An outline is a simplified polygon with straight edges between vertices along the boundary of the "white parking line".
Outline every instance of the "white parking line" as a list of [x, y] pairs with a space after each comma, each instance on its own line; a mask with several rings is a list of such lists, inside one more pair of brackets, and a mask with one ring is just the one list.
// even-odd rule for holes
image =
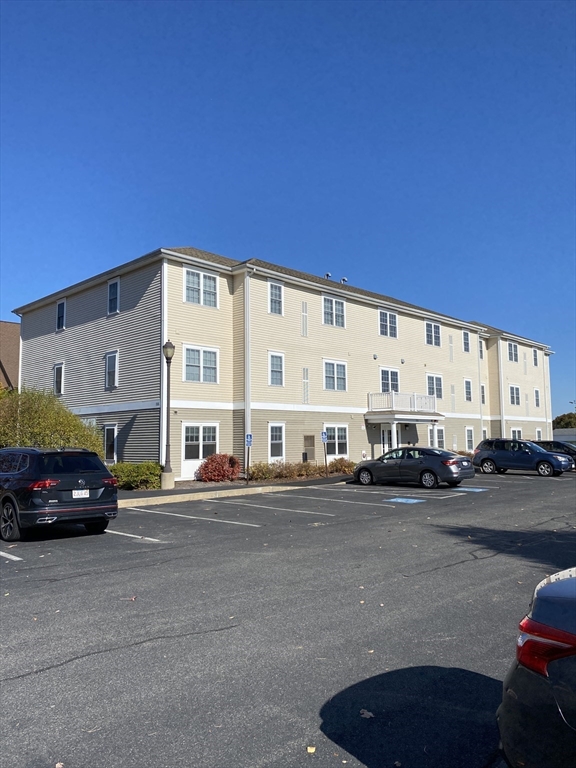
[[208, 518], [197, 516], [187, 515], [176, 513], [164, 512], [150, 509], [149, 506], [145, 508], [127, 508], [136, 511], [169, 516], [174, 516], [189, 519], [201, 520], [211, 522], [223, 523], [251, 527], [262, 527], [262, 525], [246, 523], [235, 521], [231, 521], [214, 518]]
[[15, 556], [11, 554], [0, 551], [0, 556], [1, 556], [13, 561], [22, 561], [22, 558]]
[[313, 515], [330, 516], [334, 517], [336, 515], [329, 513], [314, 512], [310, 511], [281, 508], [270, 506], [246, 503], [231, 501], [226, 501], [218, 499], [209, 499], [205, 501], [217, 503], [224, 503], [238, 505], [242, 505], [250, 507], [267, 509], [275, 511], [284, 511], [294, 513], [309, 514]]
[[[370, 502], [352, 501], [348, 500], [338, 499], [337, 503], [353, 504], [360, 505], [366, 505], [382, 507], [382, 506], [394, 508], [394, 505], [390, 504], [384, 504], [376, 502]], [[292, 494], [286, 494], [278, 493], [273, 495], [276, 497], [283, 497], [287, 496], [293, 498], [302, 498], [309, 499], [318, 500], [318, 497], [311, 497], [302, 495]], [[330, 500], [331, 504], [335, 501]]]
[[148, 537], [133, 534], [122, 532], [115, 530], [107, 530], [104, 532], [118, 535], [125, 536], [134, 538], [158, 543], [162, 543], [160, 540]]

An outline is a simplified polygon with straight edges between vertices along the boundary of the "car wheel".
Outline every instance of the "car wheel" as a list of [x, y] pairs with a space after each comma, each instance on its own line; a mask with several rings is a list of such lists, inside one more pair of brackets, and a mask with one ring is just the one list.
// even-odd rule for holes
[[0, 537], [5, 541], [16, 541], [20, 540], [21, 536], [20, 530], [18, 522], [17, 509], [15, 504], [10, 500], [8, 500], [3, 503], [0, 518]]
[[504, 474], [508, 471], [507, 469], [499, 468], [498, 467], [497, 472], [500, 474]]
[[481, 467], [483, 473], [490, 474], [496, 473], [498, 471], [496, 465], [491, 459], [487, 459], [482, 462]]
[[449, 481], [447, 483], [449, 487], [456, 487], [460, 485], [461, 483], [461, 481]]
[[437, 476], [431, 470], [426, 470], [421, 473], [420, 478], [420, 484], [424, 487], [428, 489], [435, 489], [438, 485], [438, 481]]
[[95, 535], [104, 533], [108, 526], [109, 522], [108, 519], [104, 521], [100, 521], [87, 523], [84, 524], [86, 529], [89, 534], [93, 534]]
[[543, 461], [538, 464], [537, 469], [538, 475], [547, 477], [553, 475], [554, 471], [553, 467], [548, 461]]
[[373, 483], [373, 478], [371, 472], [367, 469], [362, 469], [358, 474], [358, 481], [363, 485], [369, 485]]

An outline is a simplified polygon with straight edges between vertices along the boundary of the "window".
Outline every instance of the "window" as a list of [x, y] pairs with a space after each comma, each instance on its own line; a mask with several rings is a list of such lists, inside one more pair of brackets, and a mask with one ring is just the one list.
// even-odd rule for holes
[[104, 427], [104, 450], [106, 463], [117, 463], [117, 424], [106, 424]]
[[53, 391], [55, 395], [63, 395], [63, 383], [64, 363], [56, 363], [54, 366]]
[[488, 436], [487, 434], [487, 430], [488, 429], [484, 428], [482, 430], [482, 439], [485, 440], [486, 440]]
[[285, 453], [284, 444], [284, 430], [285, 426], [284, 423], [269, 423], [269, 455], [270, 461], [280, 461], [284, 460]]
[[537, 429], [536, 432], [536, 439], [537, 441], [541, 441], [542, 439], [542, 431], [541, 429]]
[[533, 361], [533, 366], [538, 367], [538, 350], [535, 348], [534, 347], [532, 351]]
[[62, 330], [65, 328], [66, 316], [66, 299], [58, 302], [57, 307], [56, 330]]
[[466, 428], [466, 447], [467, 451], [473, 451], [474, 449], [474, 433], [473, 428]]
[[346, 365], [347, 364], [329, 361], [324, 361], [324, 375], [325, 389], [329, 390], [346, 391]]
[[120, 282], [118, 278], [114, 280], [109, 282], [108, 285], [108, 308], [107, 310], [108, 314], [113, 314], [119, 312], [119, 298]]
[[463, 347], [463, 351], [467, 353], [471, 352], [470, 351], [470, 333], [467, 331], [463, 331], [462, 335]]
[[479, 339], [478, 341], [479, 355], [480, 359], [483, 359], [484, 357], [484, 344], [482, 339]]
[[430, 322], [426, 322], [426, 344], [441, 347], [440, 325], [435, 323]]
[[379, 329], [380, 335], [387, 336], [393, 338], [397, 338], [397, 315], [380, 309], [379, 314]]
[[515, 386], [510, 386], [510, 404], [515, 405], [520, 405], [520, 391], [519, 387]]
[[511, 439], [514, 440], [521, 440], [522, 438], [522, 430], [520, 429], [512, 429], [511, 432]]
[[105, 357], [105, 385], [106, 389], [115, 389], [118, 385], [118, 351], [114, 351], [106, 354]]
[[284, 363], [284, 355], [280, 353], [269, 353], [269, 385], [274, 386], [284, 386], [284, 379], [283, 375]]
[[213, 307], [217, 307], [217, 280], [216, 276], [197, 271], [185, 269], [184, 296], [184, 302]]
[[387, 369], [381, 369], [381, 392], [385, 393], [393, 391], [395, 392], [399, 392], [399, 373], [397, 370]]
[[184, 346], [184, 381], [192, 382], [213, 383], [218, 383], [218, 354], [217, 350], [198, 347], [192, 347]]
[[272, 314], [283, 315], [283, 285], [279, 283], [269, 282], [269, 312]]
[[332, 325], [338, 327], [345, 327], [344, 302], [341, 300], [334, 299], [329, 297], [323, 297], [323, 304], [324, 309], [323, 314], [323, 323], [326, 325]]
[[[437, 447], [443, 449], [445, 445], [444, 428], [437, 428]], [[429, 445], [434, 447], [434, 431], [433, 427], [429, 427]]]
[[186, 425], [184, 428], [184, 460], [202, 460], [217, 452], [217, 424], [199, 425]]
[[347, 426], [343, 425], [326, 425], [325, 429], [327, 437], [326, 450], [328, 456], [347, 456], [348, 452]]
[[538, 408], [540, 407], [540, 394], [539, 389], [535, 389], [534, 392], [534, 399], [535, 407]]
[[443, 394], [442, 387], [442, 377], [433, 375], [427, 375], [427, 391], [429, 396], [434, 396], [439, 399], [442, 399]]
[[468, 402], [472, 402], [472, 384], [471, 380], [464, 380], [465, 396], [465, 400]]
[[485, 386], [483, 383], [481, 386], [481, 402], [483, 405], [486, 404], [485, 391]]
[[515, 343], [508, 342], [508, 360], [514, 362], [518, 362], [518, 345]]

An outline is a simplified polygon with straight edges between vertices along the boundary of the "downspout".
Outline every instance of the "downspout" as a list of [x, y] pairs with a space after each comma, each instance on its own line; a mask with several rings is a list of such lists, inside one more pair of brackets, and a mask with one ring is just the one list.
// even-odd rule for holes
[[499, 382], [500, 409], [501, 415], [500, 419], [501, 423], [501, 433], [500, 437], [505, 439], [505, 425], [504, 410], [503, 387], [502, 353], [501, 347], [502, 343], [501, 337], [498, 337], [498, 360]]
[[[483, 415], [482, 392], [482, 376], [480, 354], [479, 352], [480, 348], [480, 334], [478, 334], [477, 342], [478, 341], [476, 350], [478, 366], [478, 389], [477, 389], [479, 401], [480, 409], [480, 425], [481, 429], [479, 438], [483, 440]], [[484, 341], [482, 340], [483, 349], [484, 347]]]
[[[250, 338], [250, 277], [257, 270], [249, 267], [246, 272], [244, 282], [244, 428], [245, 434], [252, 434], [251, 421], [251, 361]], [[245, 446], [245, 458], [244, 463], [245, 469], [247, 464], [247, 450]]]
[[[164, 466], [166, 458], [166, 445], [167, 441], [166, 428], [166, 423], [167, 373], [167, 366], [164, 359], [162, 347], [167, 338], [168, 310], [168, 303], [167, 299], [168, 291], [168, 262], [163, 258], [161, 270], [161, 317], [160, 340], [158, 352], [161, 373], [160, 384], [160, 437], [159, 456], [160, 464]], [[176, 474], [180, 476], [180, 466]]]
[[545, 388], [544, 397], [545, 408], [546, 430], [546, 439], [553, 439], [553, 431], [551, 428], [552, 424], [552, 420], [549, 421], [548, 409], [549, 403], [549, 388], [547, 385], [550, 375], [550, 369], [549, 364], [550, 356], [543, 351], [544, 373], [544, 390]]

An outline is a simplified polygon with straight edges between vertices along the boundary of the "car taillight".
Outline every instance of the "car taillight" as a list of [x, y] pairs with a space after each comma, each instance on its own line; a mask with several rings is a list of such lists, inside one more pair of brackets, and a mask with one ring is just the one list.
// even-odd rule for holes
[[102, 483], [106, 486], [116, 486], [118, 485], [118, 481], [116, 477], [112, 477], [108, 478], [104, 478]]
[[516, 657], [519, 663], [537, 673], [548, 677], [547, 667], [548, 663], [558, 659], [576, 654], [576, 635], [537, 622], [526, 616], [519, 624], [520, 634], [517, 641]]
[[457, 465], [459, 464], [459, 460], [453, 459], [451, 460], [443, 460], [441, 463], [444, 465], [450, 466]]
[[28, 485], [27, 489], [31, 491], [38, 490], [43, 490], [51, 488], [59, 484], [60, 480], [49, 479], [45, 479], [32, 482]]

